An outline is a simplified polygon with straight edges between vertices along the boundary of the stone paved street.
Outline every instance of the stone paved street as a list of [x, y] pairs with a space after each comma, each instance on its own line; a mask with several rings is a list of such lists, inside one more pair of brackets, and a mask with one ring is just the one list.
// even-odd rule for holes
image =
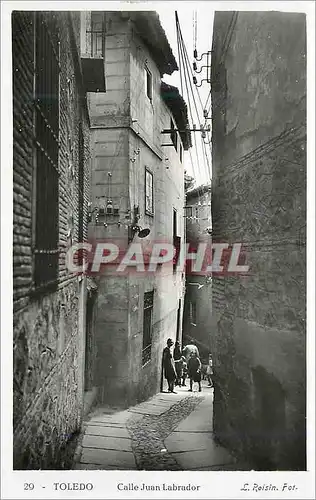
[[213, 389], [209, 388], [204, 381], [203, 392], [189, 392], [187, 387], [176, 388], [177, 394], [159, 393], [147, 401], [124, 411], [111, 412], [109, 408], [101, 408], [91, 414], [86, 422], [81, 444], [78, 448], [76, 455], [75, 469], [118, 470], [248, 470], [248, 467], [237, 463], [233, 456], [225, 449], [214, 442], [212, 430], [212, 411]]

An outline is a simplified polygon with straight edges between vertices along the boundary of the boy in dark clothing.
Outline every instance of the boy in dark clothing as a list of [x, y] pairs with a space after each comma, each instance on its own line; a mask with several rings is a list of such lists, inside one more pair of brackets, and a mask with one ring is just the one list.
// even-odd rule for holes
[[176, 386], [181, 386], [182, 371], [182, 367], [181, 352], [180, 345], [179, 341], [176, 341], [173, 353], [175, 365], [175, 368], [177, 376], [175, 383]]
[[173, 341], [169, 338], [167, 341], [167, 347], [164, 348], [163, 355], [163, 361], [164, 375], [167, 380], [168, 384], [168, 392], [174, 393], [174, 384], [177, 377], [175, 369], [174, 359], [173, 358], [171, 350], [171, 346], [173, 345]]
[[192, 352], [190, 358], [188, 362], [188, 375], [190, 379], [190, 387], [189, 391], [192, 392], [193, 382], [198, 382], [199, 388], [199, 392], [201, 392], [201, 362], [199, 358], [196, 354], [196, 353]]
[[177, 361], [181, 358], [181, 350], [179, 341], [176, 341], [175, 344], [174, 350], [173, 352], [174, 360]]

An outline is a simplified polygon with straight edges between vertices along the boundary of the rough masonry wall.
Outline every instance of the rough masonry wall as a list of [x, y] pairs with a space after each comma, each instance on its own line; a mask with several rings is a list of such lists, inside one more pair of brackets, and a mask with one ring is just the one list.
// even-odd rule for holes
[[[74, 62], [76, 51], [71, 42], [69, 20], [66, 13], [57, 13], [61, 37], [60, 127], [59, 182], [59, 279], [54, 292], [31, 293], [32, 277], [32, 257], [31, 234], [33, 225], [32, 212], [33, 166], [33, 53], [34, 35], [33, 12], [25, 13], [15, 13], [13, 19], [13, 91], [14, 95], [13, 114], [14, 143], [13, 148], [14, 216], [13, 241], [14, 276], [13, 289], [14, 307], [13, 332], [14, 356], [14, 469], [58, 468], [69, 467], [66, 445], [76, 431], [80, 428], [82, 399], [82, 370], [83, 360], [82, 339], [83, 333], [79, 327], [79, 304], [83, 292], [76, 278], [72, 278], [65, 266], [65, 250], [78, 239], [78, 171], [79, 167], [78, 148], [79, 123], [82, 124], [84, 139], [84, 211], [86, 215], [89, 183], [89, 143], [87, 114], [79, 101], [78, 78]], [[74, 55], [69, 51], [72, 46]]]
[[247, 277], [213, 277], [213, 316], [215, 336], [213, 346], [216, 380], [214, 411], [214, 430], [219, 439], [237, 451], [250, 457], [259, 469], [305, 469], [305, 232], [306, 140], [305, 117], [306, 75], [305, 16], [300, 14], [273, 13], [216, 13], [214, 24], [212, 75], [214, 83], [212, 91], [213, 113], [213, 194], [212, 202], [213, 239], [229, 243], [242, 242], [245, 246], [250, 271]]

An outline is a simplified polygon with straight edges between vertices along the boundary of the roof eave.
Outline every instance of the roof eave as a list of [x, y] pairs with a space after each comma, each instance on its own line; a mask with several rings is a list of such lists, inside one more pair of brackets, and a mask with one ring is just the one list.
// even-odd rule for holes
[[161, 82], [161, 94], [164, 101], [170, 110], [176, 122], [178, 128], [181, 130], [180, 135], [183, 145], [184, 150], [188, 150], [192, 146], [191, 135], [189, 128], [188, 116], [187, 111], [187, 106], [177, 87]]
[[161, 24], [157, 12], [153, 11], [136, 11], [130, 13], [130, 18], [133, 22], [137, 32], [144, 42], [151, 54], [160, 72], [161, 77], [165, 74], [171, 74], [179, 69], [175, 58], [165, 32]]

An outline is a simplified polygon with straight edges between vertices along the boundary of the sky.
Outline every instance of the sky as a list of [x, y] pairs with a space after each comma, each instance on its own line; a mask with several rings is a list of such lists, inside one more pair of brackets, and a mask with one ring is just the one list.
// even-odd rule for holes
[[[203, 52], [211, 51], [212, 41], [212, 34], [214, 11], [207, 5], [199, 6], [195, 10], [191, 7], [195, 4], [183, 2], [184, 7], [177, 8], [177, 11], [182, 34], [192, 69], [194, 60], [193, 55], [196, 40], [196, 46], [199, 58]], [[196, 178], [196, 186], [210, 182], [210, 177], [205, 158], [203, 154], [201, 132], [191, 132], [193, 146], [190, 153], [185, 151], [184, 160], [184, 167], [188, 174]], [[179, 66], [175, 17], [175, 12], [174, 7], [168, 7], [168, 1], [163, 8], [159, 6], [155, 10], [159, 13], [160, 20]], [[203, 112], [196, 93], [195, 94], [199, 116], [197, 116], [192, 98], [190, 93], [190, 101], [194, 123], [200, 129], [200, 123], [204, 123]], [[202, 104], [204, 109], [210, 91], [210, 84], [204, 81], [198, 89]], [[163, 80], [181, 89], [180, 75], [179, 70], [171, 75], [164, 75]], [[195, 73], [198, 83], [206, 76], [204, 67], [199, 75]], [[211, 170], [211, 152], [210, 145], [206, 145], [206, 150]], [[188, 105], [188, 97], [184, 89], [184, 98]], [[197, 62], [198, 70], [204, 63], [202, 59], [202, 62]], [[207, 134], [206, 143], [210, 140], [211, 134]], [[207, 125], [211, 126], [211, 120], [207, 120]], [[196, 149], [193, 135], [194, 133], [196, 137]], [[207, 108], [211, 104], [209, 98]], [[193, 161], [193, 168], [192, 166], [191, 157]]]

